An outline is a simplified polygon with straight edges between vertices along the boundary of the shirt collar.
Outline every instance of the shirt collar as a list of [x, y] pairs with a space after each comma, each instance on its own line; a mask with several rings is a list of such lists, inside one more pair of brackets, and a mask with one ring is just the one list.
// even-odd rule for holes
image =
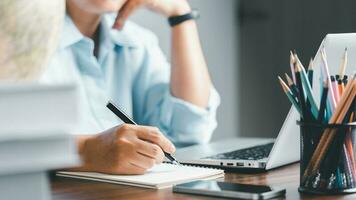
[[84, 38], [84, 37], [77, 28], [68, 14], [65, 17], [64, 24], [60, 40], [60, 45], [58, 46], [62, 49], [63, 49], [74, 44]]
[[[111, 42], [115, 45], [122, 46], [133, 47], [137, 46], [137, 42], [127, 33], [129, 32], [126, 27], [122, 30], [115, 30], [111, 28], [114, 22], [114, 18], [111, 14], [107, 14], [102, 17], [101, 24], [101, 35], [100, 39], [103, 43], [107, 44]], [[60, 43], [59, 48], [63, 49], [76, 43], [85, 38], [85, 37], [77, 28], [68, 13], [65, 17], [63, 31], [60, 39]]]

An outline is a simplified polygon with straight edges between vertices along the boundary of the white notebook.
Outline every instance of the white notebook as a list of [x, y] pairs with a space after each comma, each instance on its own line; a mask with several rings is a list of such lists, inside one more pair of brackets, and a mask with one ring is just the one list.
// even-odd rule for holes
[[188, 166], [183, 165], [181, 166], [166, 163], [162, 163], [153, 167], [153, 168], [149, 170], [143, 175], [111, 175], [99, 173], [87, 172], [68, 172], [62, 171], [57, 173], [58, 176], [61, 176], [75, 178], [105, 182], [126, 185], [141, 187], [158, 189], [170, 187], [174, 185], [200, 179], [210, 179], [219, 178], [224, 176], [224, 172], [223, 170], [207, 168]]

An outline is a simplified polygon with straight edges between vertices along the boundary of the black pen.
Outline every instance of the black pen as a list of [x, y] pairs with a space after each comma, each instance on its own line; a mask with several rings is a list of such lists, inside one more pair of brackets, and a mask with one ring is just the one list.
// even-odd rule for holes
[[[121, 110], [120, 110], [118, 106], [114, 105], [115, 104], [110, 101], [109, 101], [106, 106], [109, 109], [118, 117], [125, 123], [130, 124], [137, 125], [137, 123], [135, 122], [127, 115]], [[170, 154], [166, 152], [164, 152], [165, 157], [167, 158], [174, 164], [180, 165], [180, 163]]]

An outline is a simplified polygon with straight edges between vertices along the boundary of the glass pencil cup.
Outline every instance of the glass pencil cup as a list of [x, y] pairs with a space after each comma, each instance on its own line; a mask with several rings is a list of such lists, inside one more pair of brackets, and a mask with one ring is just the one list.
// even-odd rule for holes
[[339, 194], [352, 193], [356, 192], [356, 125], [344, 124], [329, 124], [307, 123], [300, 121], [296, 122], [300, 127], [300, 151], [301, 155], [300, 162], [300, 180], [299, 191], [304, 193], [323, 194]]

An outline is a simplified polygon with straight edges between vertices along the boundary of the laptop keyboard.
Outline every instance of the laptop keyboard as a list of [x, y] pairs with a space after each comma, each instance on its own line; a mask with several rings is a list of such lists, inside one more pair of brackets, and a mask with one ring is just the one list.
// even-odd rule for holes
[[259, 160], [268, 157], [271, 150], [274, 144], [275, 143], [267, 143], [269, 144], [255, 146], [253, 147], [248, 148], [219, 154], [212, 156], [207, 157], [205, 158], [214, 159], [223, 159], [242, 160]]

